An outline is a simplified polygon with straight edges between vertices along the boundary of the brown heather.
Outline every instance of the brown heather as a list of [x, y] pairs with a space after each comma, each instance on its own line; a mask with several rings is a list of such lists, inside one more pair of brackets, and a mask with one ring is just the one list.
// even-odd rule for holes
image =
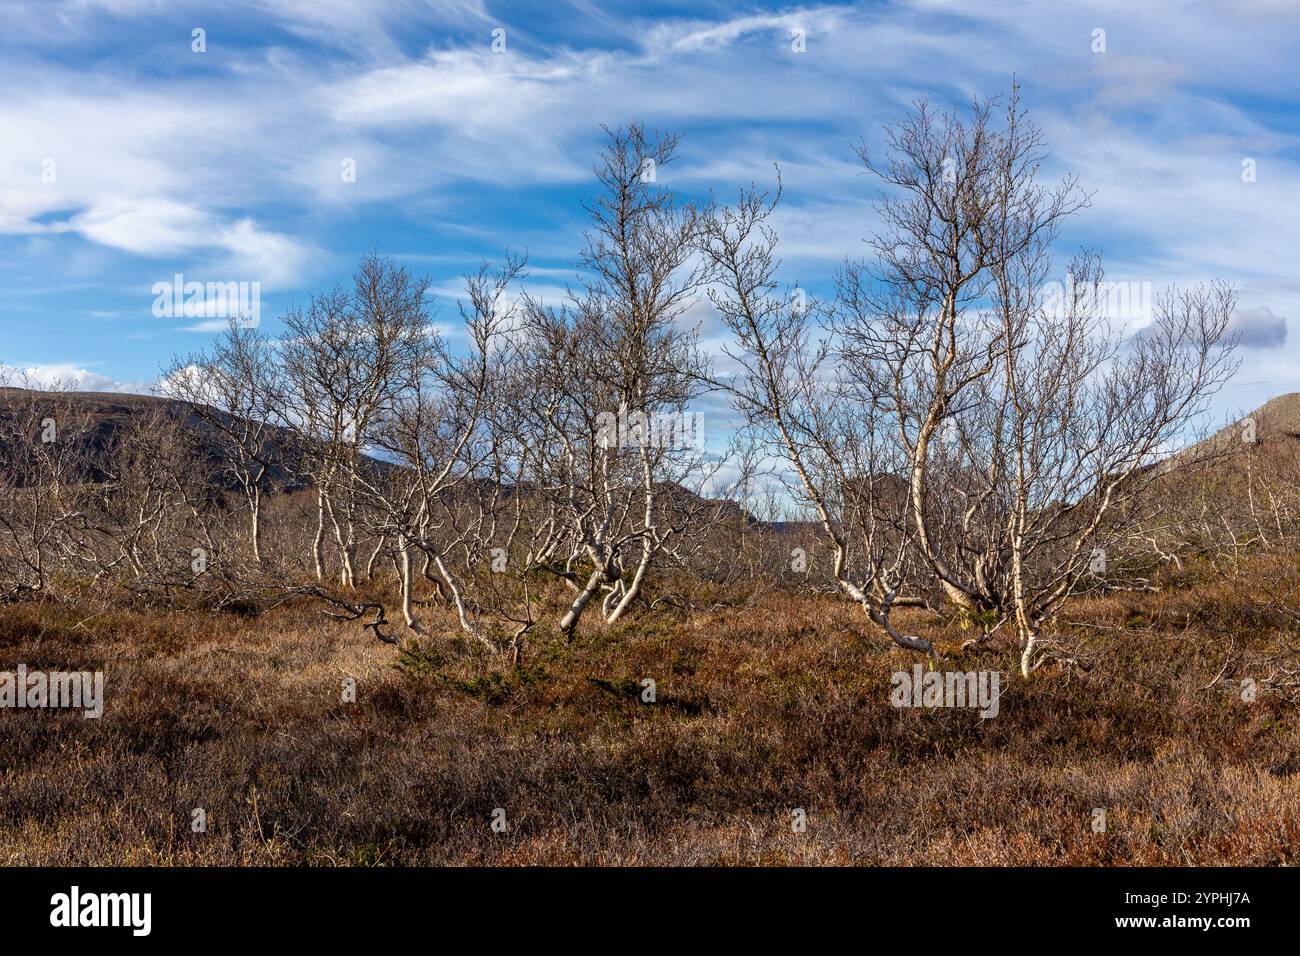
[[[1300, 851], [1300, 728], [1285, 668], [1295, 670], [1300, 570], [1292, 556], [1255, 559], [1228, 576], [1191, 569], [1156, 593], [1117, 594], [1073, 602], [1043, 637], [1058, 658], [1022, 679], [1009, 643], [960, 652], [964, 632], [924, 611], [908, 610], [905, 624], [941, 649], [944, 669], [1002, 671], [1001, 714], [982, 721], [973, 710], [897, 710], [889, 704], [890, 674], [918, 661], [873, 632], [846, 601], [768, 592], [746, 606], [687, 616], [670, 610], [584, 631], [572, 642], [537, 633], [518, 669], [458, 637], [452, 619], [416, 652], [401, 653], [354, 626], [322, 618], [317, 605], [286, 606], [262, 615], [135, 610], [100, 596], [69, 603], [29, 603], [0, 608], [0, 668], [104, 669], [106, 710], [99, 721], [57, 711], [0, 710], [0, 862], [13, 865], [835, 864], [852, 865], [1295, 865]], [[1248, 676], [1260, 683], [1255, 703], [1243, 702], [1237, 682]], [[506, 810], [509, 832], [495, 834], [488, 824], [496, 807]], [[640, 702], [640, 680], [657, 681], [657, 703]], [[208, 812], [208, 832], [191, 833], [191, 809]], [[1107, 833], [1092, 833], [1093, 808], [1106, 808]], [[807, 810], [807, 832], [792, 831], [792, 808]], [[341, 703], [341, 683], [357, 680], [357, 702]]]

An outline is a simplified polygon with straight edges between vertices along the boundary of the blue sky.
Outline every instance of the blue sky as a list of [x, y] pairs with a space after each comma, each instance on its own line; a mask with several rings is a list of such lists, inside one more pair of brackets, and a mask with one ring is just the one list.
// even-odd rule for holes
[[[508, 249], [530, 253], [532, 289], [556, 295], [572, 277], [599, 126], [636, 119], [684, 134], [681, 157], [658, 181], [692, 195], [713, 189], [723, 199], [781, 164], [787, 193], [778, 221], [786, 280], [816, 289], [873, 232], [876, 188], [852, 155], [852, 143], [879, 143], [881, 125], [922, 95], [946, 107], [1007, 90], [1013, 73], [1054, 151], [1045, 175], [1073, 172], [1096, 198], [1061, 237], [1062, 258], [1083, 243], [1103, 250], [1108, 279], [1164, 286], [1225, 278], [1239, 286], [1243, 369], [1217, 403], [1225, 414], [1300, 388], [1300, 214], [1300, 5], [1288, 0], [1161, 4], [920, 0], [826, 5], [430, 2], [57, 0], [25, 4], [0, 4], [0, 363], [89, 388], [146, 391], [170, 356], [204, 347], [220, 320], [154, 316], [152, 286], [181, 272], [188, 280], [260, 282], [263, 325], [273, 333], [283, 308], [347, 277], [359, 256], [374, 248], [433, 276], [441, 314], [454, 317], [460, 276]], [[205, 30], [206, 53], [192, 51], [193, 30]], [[703, 305], [694, 315], [708, 335], [715, 329]], [[1255, 160], [1255, 182], [1241, 181], [1245, 159]], [[792, 50], [793, 30], [805, 31], [806, 51]], [[355, 161], [356, 182], [342, 181], [346, 160]], [[1105, 30], [1105, 52], [1094, 52], [1096, 29]], [[505, 50], [492, 49], [496, 29], [505, 30]]]

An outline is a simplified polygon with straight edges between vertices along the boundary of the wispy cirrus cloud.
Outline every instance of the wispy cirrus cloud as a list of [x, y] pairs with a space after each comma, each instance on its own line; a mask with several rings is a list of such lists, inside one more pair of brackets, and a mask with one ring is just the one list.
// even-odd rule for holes
[[[859, 137], [879, 147], [881, 125], [924, 95], [945, 106], [1008, 90], [1013, 72], [1055, 150], [1044, 174], [1076, 173], [1095, 201], [1063, 237], [1063, 253], [1082, 243], [1103, 249], [1111, 276], [1162, 285], [1223, 277], [1240, 284], [1243, 315], [1296, 315], [1300, 286], [1284, 260], [1300, 238], [1293, 197], [1300, 193], [1300, 125], [1292, 80], [1300, 42], [1294, 6], [1269, 0], [1239, 3], [1228, 20], [1197, 0], [1151, 8], [1113, 0], [1030, 6], [1005, 0], [974, 5], [946, 0], [748, 6], [568, 3], [539, 11], [518, 2], [337, 2], [71, 0], [38, 6], [1, 2], [0, 80], [13, 94], [0, 103], [0, 242], [1, 321], [24, 354], [59, 359], [75, 295], [55, 282], [76, 261], [79, 287], [98, 276], [97, 312], [74, 329], [137, 379], [144, 350], [120, 343], [149, 341], [157, 364], [182, 330], [149, 316], [149, 284], [178, 270], [202, 279], [258, 279], [288, 300], [344, 277], [356, 254], [374, 248], [430, 265], [441, 287], [453, 286], [461, 262], [526, 247], [540, 269], [568, 270], [578, 249], [581, 208], [600, 125], [636, 118], [686, 134], [682, 158], [661, 176], [665, 186], [726, 196], [751, 181], [770, 183], [780, 162], [786, 190], [780, 221], [786, 270], [805, 285], [825, 281], [841, 257], [862, 255], [876, 190], [850, 152]], [[1259, 342], [1284, 353], [1299, 346], [1264, 329]], [[206, 29], [207, 53], [191, 51], [191, 29]], [[54, 182], [41, 180], [47, 159], [58, 168]], [[1254, 161], [1254, 181], [1242, 181], [1245, 159]], [[1105, 31], [1105, 52], [1094, 52], [1097, 29]]]

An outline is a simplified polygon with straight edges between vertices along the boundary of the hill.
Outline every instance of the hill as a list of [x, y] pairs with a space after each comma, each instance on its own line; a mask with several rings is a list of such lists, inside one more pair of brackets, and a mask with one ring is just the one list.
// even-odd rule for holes
[[1220, 453], [1244, 444], [1252, 444], [1269, 449], [1294, 450], [1300, 447], [1300, 392], [1292, 392], [1273, 398], [1261, 406], [1175, 456], [1205, 457], [1209, 453]]
[[[216, 487], [233, 487], [233, 481], [222, 467], [218, 436], [214, 427], [186, 403], [168, 398], [126, 393], [34, 390], [0, 386], [0, 442], [7, 436], [12, 441], [14, 428], [27, 411], [34, 411], [37, 419], [49, 415], [71, 419], [59, 424], [62, 429], [74, 428], [89, 451], [89, 475], [92, 481], [102, 480], [106, 472], [108, 457], [119, 440], [132, 429], [152, 420], [168, 421], [197, 440], [201, 457], [209, 464], [208, 475]], [[268, 487], [292, 492], [307, 485], [303, 472], [306, 450], [293, 431], [269, 425], [266, 453], [271, 464], [268, 474]], [[208, 409], [212, 415], [230, 419], [216, 409]]]

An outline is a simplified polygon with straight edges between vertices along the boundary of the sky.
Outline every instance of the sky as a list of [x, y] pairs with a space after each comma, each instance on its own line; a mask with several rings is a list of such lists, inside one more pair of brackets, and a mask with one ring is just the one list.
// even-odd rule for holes
[[[257, 282], [260, 324], [273, 335], [285, 308], [348, 278], [360, 256], [375, 250], [432, 277], [438, 316], [454, 318], [463, 275], [509, 250], [529, 253], [529, 290], [556, 297], [573, 281], [601, 126], [638, 121], [683, 135], [679, 160], [656, 174], [663, 187], [725, 200], [750, 183], [769, 184], [779, 162], [786, 192], [777, 219], [785, 281], [824, 289], [840, 261], [865, 255], [879, 191], [852, 152], [855, 143], [881, 144], [881, 127], [922, 97], [945, 109], [1009, 91], [1013, 76], [1052, 149], [1043, 177], [1075, 174], [1094, 200], [1064, 229], [1060, 261], [1082, 245], [1101, 250], [1108, 280], [1162, 288], [1228, 279], [1238, 290], [1242, 369], [1215, 402], [1225, 417], [1300, 386], [1300, 2], [1040, 2], [926, 0], [809, 5], [687, 3], [268, 0], [51, 0], [33, 3], [0, 2], [0, 365], [86, 389], [148, 392], [171, 357], [204, 348], [225, 321], [219, 314], [157, 314], [159, 282]], [[691, 313], [709, 344], [719, 345], [717, 322], [703, 303]]]

